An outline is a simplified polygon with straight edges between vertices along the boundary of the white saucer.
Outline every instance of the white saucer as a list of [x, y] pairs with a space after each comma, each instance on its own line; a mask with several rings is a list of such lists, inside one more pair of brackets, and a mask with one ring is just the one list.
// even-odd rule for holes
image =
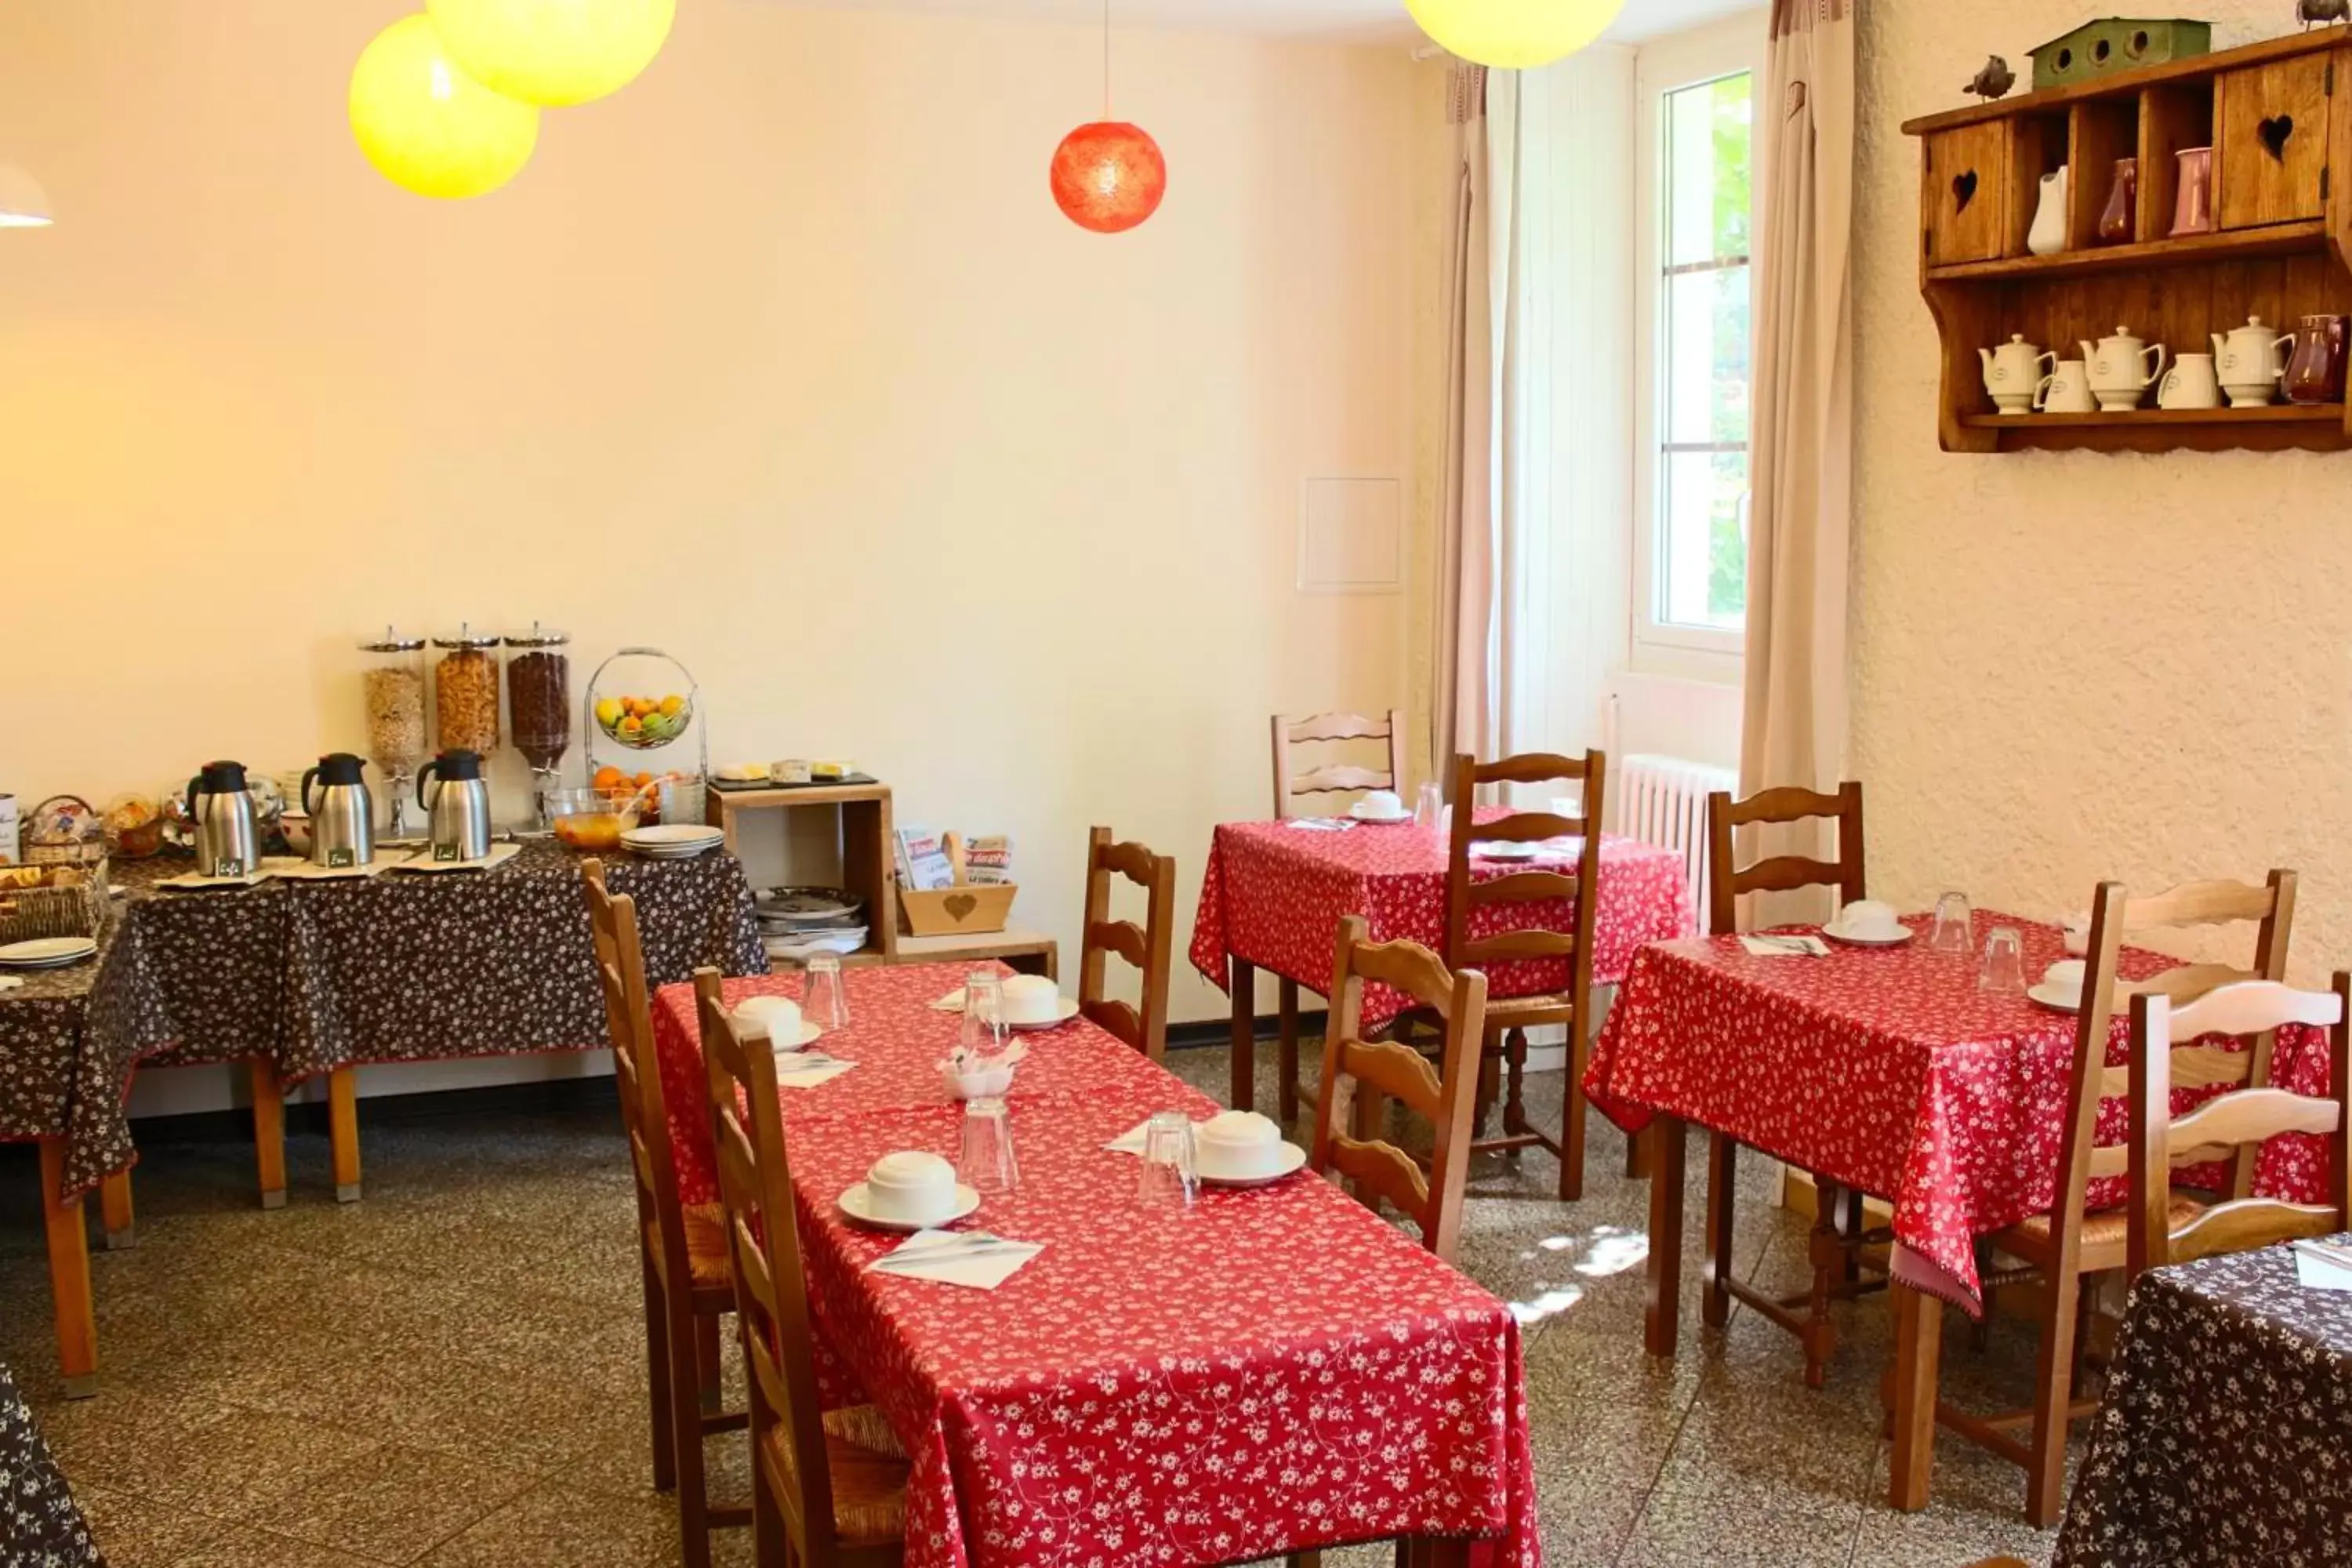
[[825, 1031], [814, 1021], [803, 1017], [801, 1022], [799, 1034], [795, 1039], [787, 1044], [778, 1044], [769, 1036], [772, 1049], [781, 1054], [791, 1054], [804, 1048], [818, 1040]]
[[981, 1205], [981, 1196], [972, 1186], [959, 1183], [956, 1187], [957, 1202], [950, 1213], [919, 1223], [882, 1218], [871, 1213], [867, 1205], [868, 1185], [862, 1180], [843, 1192], [836, 1202], [840, 1212], [855, 1224], [872, 1229], [906, 1234], [951, 1224], [973, 1214]]
[[19, 942], [0, 947], [0, 964], [22, 967], [46, 967], [61, 966], [92, 955], [99, 950], [97, 941], [87, 937], [51, 937]]
[[1906, 927], [1894, 934], [1867, 936], [1844, 933], [1833, 926], [1826, 924], [1820, 928], [1822, 935], [1831, 941], [1843, 944], [1866, 947], [1896, 947], [1911, 942], [1916, 934]]
[[1058, 999], [1055, 1016], [1049, 1021], [1019, 1022], [1008, 1020], [1006, 1026], [1013, 1031], [1041, 1031], [1058, 1027], [1077, 1016], [1081, 1006], [1076, 999], [1065, 996]]
[[692, 824], [664, 824], [630, 828], [622, 834], [623, 844], [639, 847], [676, 848], [723, 842], [724, 835], [722, 829]]
[[1394, 815], [1383, 816], [1365, 813], [1359, 807], [1351, 807], [1347, 815], [1358, 822], [1374, 825], [1393, 825], [1409, 824], [1414, 820], [1413, 813], [1402, 810]]
[[2079, 990], [2071, 991], [2043, 984], [2038, 984], [2025, 992], [2029, 1000], [2050, 1010], [2077, 1015], [2081, 1008], [2081, 995]]
[[1203, 1185], [1244, 1189], [1265, 1186], [1287, 1178], [1304, 1167], [1307, 1162], [1307, 1152], [1303, 1147], [1286, 1142], [1282, 1143], [1281, 1168], [1270, 1173], [1248, 1177], [1223, 1177], [1202, 1172], [1199, 1178]]
[[1506, 840], [1476, 842], [1472, 847], [1473, 858], [1496, 861], [1528, 861], [1538, 858], [1546, 852], [1544, 847], [1538, 843]]

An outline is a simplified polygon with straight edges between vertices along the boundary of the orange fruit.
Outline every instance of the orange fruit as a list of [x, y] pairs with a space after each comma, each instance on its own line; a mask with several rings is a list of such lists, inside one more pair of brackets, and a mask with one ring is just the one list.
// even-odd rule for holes
[[592, 787], [601, 793], [621, 787], [625, 784], [627, 775], [617, 766], [607, 764], [597, 771], [592, 781]]

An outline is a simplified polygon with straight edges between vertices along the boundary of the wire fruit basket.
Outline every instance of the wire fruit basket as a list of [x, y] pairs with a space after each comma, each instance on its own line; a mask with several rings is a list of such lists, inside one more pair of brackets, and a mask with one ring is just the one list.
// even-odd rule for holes
[[583, 730], [590, 782], [609, 765], [627, 776], [645, 771], [662, 776], [658, 807], [663, 821], [699, 823], [704, 819], [704, 790], [709, 773], [707, 719], [702, 710], [698, 683], [681, 661], [656, 647], [624, 647], [602, 661], [583, 690]]

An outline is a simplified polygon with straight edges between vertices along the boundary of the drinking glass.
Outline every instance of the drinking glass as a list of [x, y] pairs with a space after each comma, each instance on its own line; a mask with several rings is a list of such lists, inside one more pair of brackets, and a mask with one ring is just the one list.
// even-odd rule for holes
[[1009, 1194], [1017, 1190], [1019, 1179], [1006, 1103], [1000, 1097], [967, 1100], [958, 1172], [961, 1180], [984, 1196]]
[[1965, 958], [1972, 949], [1972, 911], [1967, 894], [1951, 889], [1943, 893], [1937, 900], [1927, 949], [1933, 952]]
[[1978, 984], [1979, 992], [1994, 994], [2021, 994], [2025, 991], [2021, 933], [2013, 927], [1998, 927], [1991, 931], [1985, 947]]
[[1416, 827], [1427, 830], [1433, 830], [1439, 827], [1443, 810], [1443, 795], [1439, 784], [1433, 782], [1424, 782], [1417, 788], [1414, 821]]
[[1192, 1121], [1183, 1111], [1172, 1110], [1155, 1113], [1147, 1125], [1143, 1160], [1139, 1183], [1139, 1203], [1147, 1207], [1188, 1208], [1195, 1199], [1198, 1183]]
[[1002, 978], [992, 971], [974, 971], [967, 975], [959, 1043], [962, 1050], [982, 1057], [995, 1057], [1006, 1048], [1006, 1029], [1003, 1021]]
[[839, 956], [829, 952], [810, 955], [805, 964], [805, 978], [802, 1010], [804, 1018], [827, 1032], [844, 1028], [850, 1021]]

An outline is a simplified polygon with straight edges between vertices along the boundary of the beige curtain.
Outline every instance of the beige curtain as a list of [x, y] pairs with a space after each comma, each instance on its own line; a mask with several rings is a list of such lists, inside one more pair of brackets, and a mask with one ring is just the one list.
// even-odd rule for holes
[[1509, 679], [1514, 628], [1507, 584], [1516, 553], [1508, 498], [1517, 491], [1517, 415], [1507, 390], [1516, 347], [1514, 239], [1518, 86], [1516, 77], [1455, 60], [1449, 68], [1448, 114], [1454, 135], [1455, 188], [1450, 220], [1446, 290], [1448, 339], [1444, 466], [1441, 488], [1433, 650], [1431, 776], [1446, 781], [1456, 752], [1493, 756], [1511, 747]]
[[[1853, 307], [1850, 268], [1854, 145], [1855, 0], [1775, 0], [1759, 112], [1766, 113], [1763, 214], [1759, 258], [1741, 784], [1744, 793], [1789, 784], [1832, 791], [1843, 770], [1847, 712], [1846, 633], [1852, 491]], [[1753, 853], [1824, 855], [1832, 829], [1824, 823], [1768, 831]], [[1820, 904], [1773, 899], [1748, 912], [1759, 921], [1812, 918]]]

